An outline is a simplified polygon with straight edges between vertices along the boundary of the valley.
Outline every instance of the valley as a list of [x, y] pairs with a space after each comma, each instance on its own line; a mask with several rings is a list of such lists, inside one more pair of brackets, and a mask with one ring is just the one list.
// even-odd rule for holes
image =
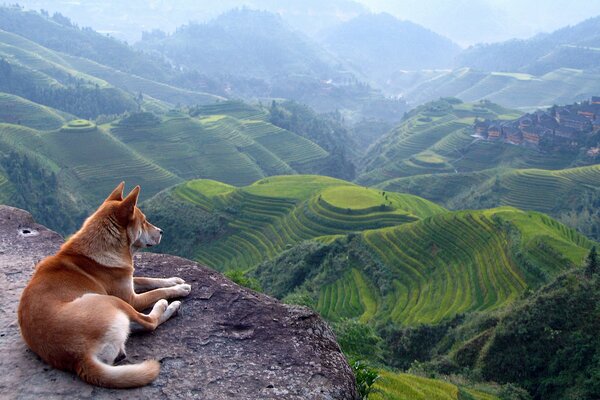
[[14, 6], [0, 6], [0, 203], [25, 209], [39, 222], [68, 237], [120, 181], [141, 186], [140, 208], [166, 235], [154, 251], [189, 258], [219, 272], [235, 282], [290, 304], [306, 306], [320, 314], [331, 326], [360, 386], [375, 375], [362, 399], [542, 400], [581, 399], [600, 397], [597, 329], [600, 280], [594, 254], [600, 240], [600, 175], [598, 119], [599, 72], [594, 64], [598, 17], [534, 38], [465, 48], [424, 27], [385, 13], [362, 14], [359, 7], [333, 24], [319, 31], [290, 25], [291, 15], [237, 7], [204, 22], [191, 20], [172, 31], [150, 30], [132, 45], [45, 10], [33, 11]]

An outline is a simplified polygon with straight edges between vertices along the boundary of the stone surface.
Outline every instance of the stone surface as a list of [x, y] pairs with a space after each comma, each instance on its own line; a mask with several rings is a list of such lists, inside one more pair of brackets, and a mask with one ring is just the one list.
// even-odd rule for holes
[[154, 383], [143, 388], [127, 390], [109, 390], [88, 385], [71, 373], [56, 370], [45, 364], [26, 347], [19, 334], [16, 311], [20, 294], [29, 279], [38, 260], [56, 251], [63, 240], [61, 236], [35, 223], [28, 212], [5, 206], [0, 206], [0, 357], [0, 399], [55, 399], [59, 398], [136, 399], [357, 399], [356, 390], [352, 373], [343, 356], [330, 329], [318, 315], [306, 308], [285, 305], [269, 297], [238, 286], [216, 272], [188, 260], [172, 256], [147, 253], [136, 255], [136, 275], [161, 277], [180, 276], [192, 285], [192, 293], [183, 300], [181, 313], [162, 325], [155, 332], [132, 335], [127, 344], [128, 362], [136, 363], [149, 358], [161, 360], [161, 374]]

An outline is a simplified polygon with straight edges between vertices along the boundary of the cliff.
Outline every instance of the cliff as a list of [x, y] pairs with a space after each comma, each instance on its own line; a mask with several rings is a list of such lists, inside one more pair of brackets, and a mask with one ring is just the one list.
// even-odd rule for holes
[[49, 398], [144, 399], [354, 399], [358, 398], [352, 373], [329, 327], [317, 314], [307, 308], [285, 305], [272, 298], [236, 285], [218, 273], [194, 262], [174, 256], [144, 253], [135, 256], [136, 275], [163, 277], [178, 276], [192, 284], [192, 293], [184, 299], [180, 314], [160, 326], [155, 332], [131, 335], [127, 345], [128, 362], [135, 363], [148, 358], [158, 359], [161, 363], [161, 373], [154, 383], [143, 388], [121, 391], [98, 388], [84, 383], [73, 374], [56, 370], [48, 366], [26, 347], [19, 334], [16, 313], [19, 297], [39, 260], [57, 250], [63, 240], [60, 235], [34, 222], [29, 212], [0, 205], [0, 301], [3, 306], [0, 311], [0, 392], [3, 398], [28, 399]]

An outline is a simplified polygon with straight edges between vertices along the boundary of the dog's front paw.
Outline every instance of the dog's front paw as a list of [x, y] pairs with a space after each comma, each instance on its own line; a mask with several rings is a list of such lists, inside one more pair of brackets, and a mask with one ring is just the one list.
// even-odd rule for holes
[[188, 296], [191, 291], [191, 285], [187, 284], [179, 284], [174, 287], [176, 291], [176, 296], [179, 297]]
[[177, 277], [172, 277], [167, 279], [169, 286], [174, 286], [180, 284], [184, 284], [185, 282], [185, 280], [181, 278]]

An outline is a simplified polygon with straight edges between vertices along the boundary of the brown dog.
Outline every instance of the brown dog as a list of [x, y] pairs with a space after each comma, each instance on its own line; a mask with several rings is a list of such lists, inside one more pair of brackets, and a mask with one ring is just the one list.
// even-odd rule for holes
[[[57, 254], [47, 257], [38, 264], [34, 275], [22, 294], [18, 311], [18, 319], [22, 335], [27, 345], [45, 361], [56, 368], [75, 371], [86, 382], [104, 387], [123, 388], [143, 386], [153, 381], [159, 373], [159, 363], [153, 359], [131, 365], [113, 366], [114, 361], [125, 355], [125, 345], [131, 326], [151, 331], [175, 314], [181, 304], [178, 300], [168, 304], [166, 299], [189, 295], [191, 287], [179, 278], [162, 279], [133, 277], [133, 253], [138, 249], [155, 245], [160, 242], [162, 231], [148, 222], [136, 205], [140, 189], [139, 185], [123, 200], [124, 183], [120, 183], [99, 208], [61, 248]], [[147, 315], [139, 312], [154, 304], [152, 311]], [[139, 295], [135, 290], [150, 290]]]

